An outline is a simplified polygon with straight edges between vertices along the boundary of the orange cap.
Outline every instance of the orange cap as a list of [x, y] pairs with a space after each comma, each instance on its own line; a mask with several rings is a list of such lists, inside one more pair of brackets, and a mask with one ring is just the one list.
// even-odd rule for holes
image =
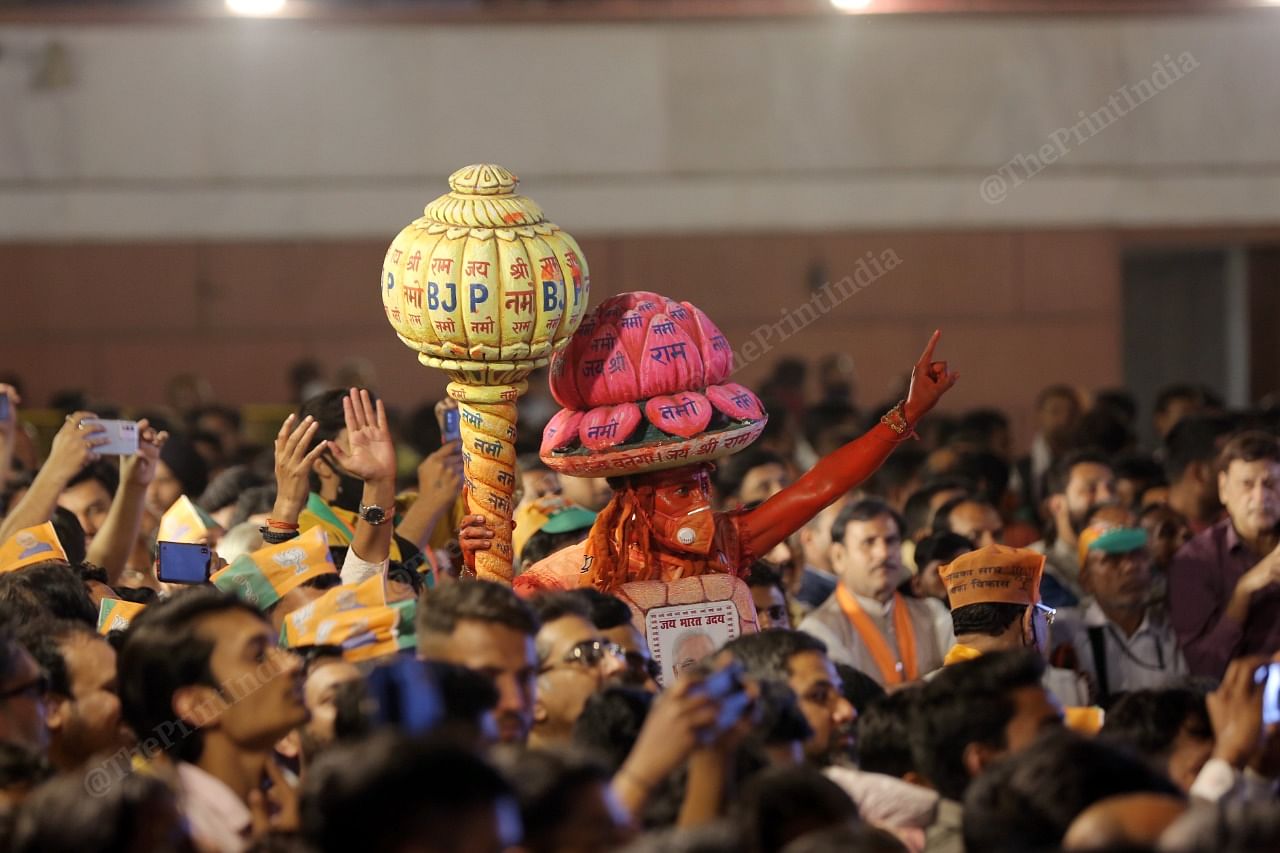
[[994, 603], [1016, 604], [1029, 606], [1039, 602], [1039, 587], [1045, 561], [1044, 555], [1031, 550], [992, 544], [962, 555], [939, 569], [939, 575], [947, 591], [952, 611], [973, 604]]

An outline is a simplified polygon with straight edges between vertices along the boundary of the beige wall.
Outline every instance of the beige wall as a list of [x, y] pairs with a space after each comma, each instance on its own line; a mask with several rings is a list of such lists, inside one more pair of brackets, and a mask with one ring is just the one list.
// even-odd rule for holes
[[[954, 409], [996, 404], [1023, 418], [1034, 391], [1048, 382], [1069, 379], [1090, 387], [1117, 384], [1121, 377], [1118, 258], [1114, 233], [1097, 230], [1038, 232], [991, 231], [836, 233], [783, 236], [727, 234], [698, 237], [642, 236], [581, 241], [593, 275], [593, 302], [623, 289], [650, 289], [697, 303], [721, 326], [740, 353], [758, 326], [772, 324], [810, 299], [806, 278], [812, 262], [823, 262], [833, 282], [853, 273], [868, 251], [880, 256], [889, 250], [901, 262], [743, 369], [744, 382], [758, 382], [780, 355], [811, 357], [842, 350], [856, 359], [865, 404], [881, 399], [915, 359], [934, 326], [944, 329], [942, 355], [962, 372], [962, 383], [949, 401]], [[284, 400], [286, 366], [307, 354], [331, 367], [353, 355], [372, 359], [388, 398], [405, 405], [440, 393], [444, 382], [396, 340], [383, 316], [376, 285], [385, 243], [372, 241], [323, 242], [0, 245], [0, 265], [18, 286], [6, 289], [0, 320], [0, 367], [19, 371], [37, 403], [58, 387], [83, 386], [105, 400], [157, 403], [169, 376], [191, 370], [210, 377], [220, 397], [234, 403]]]

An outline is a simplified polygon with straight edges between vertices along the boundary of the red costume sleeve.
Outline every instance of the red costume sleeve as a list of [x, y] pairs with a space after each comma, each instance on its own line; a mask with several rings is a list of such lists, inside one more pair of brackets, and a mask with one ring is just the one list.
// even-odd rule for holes
[[872, 475], [889, 455], [901, 438], [894, 430], [880, 422], [870, 431], [818, 461], [816, 465], [794, 483], [741, 516], [739, 524], [744, 551], [751, 554], [764, 554], [797, 530], [822, 510]]

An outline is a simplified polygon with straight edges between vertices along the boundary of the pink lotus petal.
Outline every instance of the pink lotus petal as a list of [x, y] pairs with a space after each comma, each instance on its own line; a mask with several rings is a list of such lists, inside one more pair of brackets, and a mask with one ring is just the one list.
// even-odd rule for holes
[[763, 405], [752, 391], [737, 383], [725, 383], [725, 384], [709, 386], [706, 390], [706, 395], [715, 408], [730, 418], [755, 421], [764, 417]]
[[544, 429], [543, 438], [540, 449], [540, 454], [547, 455], [553, 451], [567, 446], [578, 438], [578, 430], [584, 413], [568, 409], [561, 409], [551, 419]]
[[711, 405], [706, 397], [696, 392], [682, 392], [677, 394], [654, 397], [645, 403], [645, 414], [650, 422], [666, 433], [691, 438], [703, 432], [709, 423], [712, 413]]
[[620, 444], [626, 441], [640, 423], [641, 415], [639, 407], [634, 403], [625, 403], [620, 405], [596, 407], [585, 413], [579, 425], [579, 436], [583, 445], [592, 450], [603, 450]]
[[636, 371], [631, 359], [620, 340], [615, 325], [602, 322], [582, 347], [574, 365], [575, 379], [579, 394], [588, 407], [617, 404], [636, 401], [640, 396]]
[[574, 362], [583, 340], [581, 329], [570, 338], [566, 346], [553, 355], [549, 370], [549, 385], [553, 398], [565, 409], [581, 409], [586, 408], [576, 386], [575, 372], [571, 366]]
[[733, 372], [733, 353], [727, 339], [702, 310], [686, 302], [685, 306], [693, 315], [697, 329], [696, 339], [704, 364], [705, 381], [709, 385], [722, 382]]
[[687, 332], [665, 314], [655, 314], [647, 328], [642, 359], [639, 367], [641, 397], [646, 398], [683, 391], [700, 390], [704, 387], [702, 361], [697, 345]]

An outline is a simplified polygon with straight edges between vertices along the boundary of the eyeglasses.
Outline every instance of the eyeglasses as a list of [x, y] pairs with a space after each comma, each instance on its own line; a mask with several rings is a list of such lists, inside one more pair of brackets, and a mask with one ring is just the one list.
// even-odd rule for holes
[[1044, 616], [1047, 625], [1051, 625], [1054, 623], [1056, 616], [1056, 609], [1043, 604], [1044, 603], [1037, 602], [1034, 606], [1036, 610]]
[[0, 702], [24, 695], [28, 695], [34, 699], [43, 699], [49, 691], [49, 680], [46, 674], [41, 673], [33, 679], [17, 686], [0, 692]]
[[548, 664], [539, 669], [539, 674], [555, 669], [559, 665], [581, 665], [587, 668], [598, 666], [604, 659], [607, 654], [619, 658], [624, 658], [624, 650], [616, 643], [594, 640], [587, 640], [579, 643], [572, 647], [561, 659], [557, 664]]

